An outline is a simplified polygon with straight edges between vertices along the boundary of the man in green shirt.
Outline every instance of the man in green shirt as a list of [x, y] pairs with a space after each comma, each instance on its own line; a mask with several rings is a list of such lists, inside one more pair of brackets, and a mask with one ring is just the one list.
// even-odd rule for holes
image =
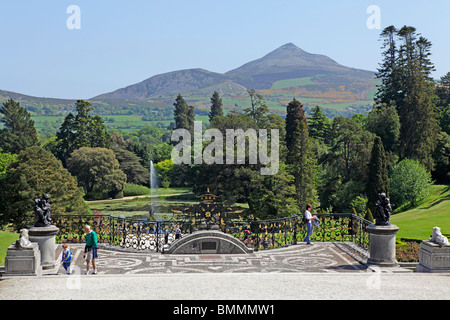
[[97, 242], [98, 240], [96, 232], [92, 230], [91, 229], [89, 225], [84, 226], [84, 230], [86, 233], [86, 243], [84, 253], [84, 257], [86, 261], [86, 275], [88, 275], [90, 271], [90, 262], [92, 261], [93, 270], [93, 274], [97, 274], [97, 268], [96, 264], [95, 259], [98, 258], [97, 249]]

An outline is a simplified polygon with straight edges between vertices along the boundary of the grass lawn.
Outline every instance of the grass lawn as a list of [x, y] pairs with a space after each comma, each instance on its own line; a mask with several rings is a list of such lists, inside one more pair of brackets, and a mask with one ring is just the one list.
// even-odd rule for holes
[[4, 259], [5, 259], [8, 247], [12, 244], [19, 238], [19, 234], [17, 233], [10, 232], [4, 231], [0, 231], [0, 265], [4, 266]]
[[423, 200], [421, 204], [415, 208], [392, 216], [391, 219], [391, 223], [397, 225], [400, 229], [397, 235], [397, 239], [405, 238], [410, 239], [426, 240], [429, 239], [432, 233], [432, 228], [436, 226], [440, 227], [443, 234], [450, 234], [450, 186], [441, 185], [431, 186], [431, 193], [427, 198]]

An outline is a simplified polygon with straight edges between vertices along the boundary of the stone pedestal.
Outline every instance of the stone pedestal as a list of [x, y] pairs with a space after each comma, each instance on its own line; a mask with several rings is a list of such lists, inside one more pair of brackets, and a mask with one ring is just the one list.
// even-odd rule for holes
[[441, 246], [431, 241], [427, 240], [422, 242], [419, 252], [419, 264], [416, 268], [416, 272], [439, 273], [450, 273], [450, 246]]
[[31, 227], [28, 232], [30, 241], [38, 244], [41, 256], [41, 264], [43, 270], [51, 269], [57, 266], [55, 255], [56, 247], [56, 235], [60, 229], [53, 225], [45, 227]]
[[396, 259], [396, 234], [400, 228], [394, 225], [380, 226], [376, 225], [372, 225], [366, 228], [370, 235], [370, 257], [367, 262], [370, 265], [375, 265], [381, 267], [398, 267], [399, 265]]
[[38, 276], [42, 275], [41, 260], [41, 255], [39, 249], [38, 243], [32, 243], [29, 248], [17, 248], [14, 244], [10, 246], [7, 250], [7, 254], [5, 258], [5, 275], [33, 275]]

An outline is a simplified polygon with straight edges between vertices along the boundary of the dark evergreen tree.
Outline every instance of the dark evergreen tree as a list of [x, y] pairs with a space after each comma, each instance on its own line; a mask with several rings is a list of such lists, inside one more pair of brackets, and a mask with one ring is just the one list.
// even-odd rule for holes
[[450, 135], [450, 104], [443, 108], [442, 109], [441, 113], [440, 111], [439, 120], [439, 124], [442, 131]]
[[112, 148], [119, 163], [119, 169], [125, 173], [127, 177], [127, 183], [140, 184], [140, 185], [149, 186], [149, 177], [150, 173], [149, 170], [144, 167], [143, 166], [140, 161], [141, 160], [134, 152], [121, 148], [116, 148]]
[[351, 118], [335, 117], [333, 121], [331, 132], [333, 143], [330, 151], [326, 156], [324, 160], [325, 165], [329, 166], [335, 171], [334, 175], [341, 175], [343, 183], [347, 183], [353, 180], [364, 184], [367, 180], [367, 163], [369, 162], [374, 135], [370, 132], [363, 129], [361, 125]]
[[4, 125], [4, 129], [0, 129], [0, 147], [5, 152], [16, 154], [29, 147], [39, 145], [37, 137], [37, 133], [30, 115], [25, 108], [21, 107], [19, 102], [16, 102], [12, 99], [9, 100], [3, 103], [0, 109], [1, 121]]
[[109, 148], [111, 139], [101, 117], [88, 115], [93, 109], [89, 101], [79, 100], [76, 103], [76, 107], [77, 113], [75, 117], [71, 112], [65, 117], [64, 121], [56, 135], [57, 139], [54, 152], [57, 158], [61, 160], [65, 167], [67, 160], [72, 152], [82, 147], [101, 148]]
[[433, 156], [435, 163], [435, 168], [432, 173], [433, 178], [437, 184], [443, 184], [447, 185], [450, 184], [450, 136], [445, 132], [440, 132], [438, 142]]
[[285, 121], [286, 123], [286, 145], [288, 153], [287, 160], [288, 163], [292, 163], [295, 159], [294, 149], [295, 143], [297, 143], [298, 138], [297, 133], [300, 121], [306, 124], [306, 128], [308, 129], [308, 125], [304, 110], [302, 104], [294, 98], [294, 100], [287, 105], [287, 112]]
[[439, 123], [441, 130], [445, 132], [450, 135], [450, 72], [442, 77], [439, 82], [436, 86], [436, 93], [439, 99], [437, 106], [437, 112], [439, 115]]
[[400, 130], [400, 120], [395, 104], [393, 103], [387, 104], [374, 105], [372, 111], [368, 114], [367, 130], [375, 134], [380, 137], [383, 143], [384, 147], [386, 151], [394, 152], [398, 151], [399, 144]]
[[382, 85], [378, 89], [376, 99], [378, 102], [388, 104], [392, 101], [398, 101], [399, 90], [401, 77], [401, 73], [397, 65], [398, 53], [398, 49], [396, 43], [396, 37], [398, 30], [393, 26], [389, 26], [382, 31], [381, 36], [383, 40], [383, 61], [378, 70], [377, 77], [382, 81]]
[[194, 107], [187, 104], [183, 97], [179, 94], [176, 99], [175, 103], [173, 104], [175, 108], [174, 111], [175, 129], [179, 129], [183, 128], [189, 130], [193, 134], [194, 124]]
[[303, 105], [295, 99], [287, 105], [286, 126], [286, 139], [287, 155], [286, 162], [288, 166], [288, 170], [294, 177], [294, 182], [296, 189], [297, 204], [302, 211], [308, 203], [313, 204], [317, 203], [316, 177], [317, 165], [312, 145], [311, 139], [308, 133], [308, 125], [303, 108]]
[[312, 109], [312, 116], [308, 119], [309, 129], [309, 135], [311, 138], [318, 139], [326, 143], [328, 142], [329, 133], [331, 126], [330, 122], [319, 106]]
[[[378, 76], [382, 81], [378, 96], [379, 102], [389, 104], [393, 101], [396, 106], [401, 123], [399, 140], [400, 144], [399, 153], [401, 158], [408, 158], [417, 160], [426, 166], [428, 170], [432, 170], [434, 165], [432, 156], [437, 143], [439, 130], [435, 108], [435, 85], [430, 74], [434, 67], [429, 58], [431, 46], [431, 42], [417, 34], [414, 27], [405, 26], [398, 30], [391, 25], [382, 32], [381, 37], [385, 39], [385, 48], [384, 57]], [[395, 44], [398, 37], [400, 45]]]
[[366, 186], [366, 193], [368, 200], [368, 208], [373, 212], [375, 212], [375, 203], [378, 199], [378, 193], [385, 193], [389, 197], [390, 190], [387, 164], [385, 152], [381, 138], [377, 136], [374, 140], [374, 144], [372, 149], [371, 158], [368, 167], [368, 178]]
[[211, 123], [215, 117], [219, 116], [223, 116], [223, 106], [222, 99], [217, 91], [214, 91], [214, 92], [211, 98], [211, 111], [209, 114], [209, 119]]

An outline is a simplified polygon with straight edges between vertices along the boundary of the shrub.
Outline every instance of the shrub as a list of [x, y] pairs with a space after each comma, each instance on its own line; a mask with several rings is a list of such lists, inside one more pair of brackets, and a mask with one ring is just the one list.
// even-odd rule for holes
[[127, 183], [124, 188], [123, 192], [123, 196], [125, 197], [134, 196], [146, 195], [150, 195], [150, 190], [148, 187], [136, 184], [131, 183]]
[[106, 198], [120, 198], [122, 195], [122, 191], [126, 182], [127, 177], [119, 167], [119, 163], [113, 151], [105, 148], [92, 148], [82, 147], [81, 149], [75, 150], [67, 161], [67, 169], [77, 178], [79, 186], [83, 187], [87, 195], [92, 193], [99, 194], [104, 194]]

